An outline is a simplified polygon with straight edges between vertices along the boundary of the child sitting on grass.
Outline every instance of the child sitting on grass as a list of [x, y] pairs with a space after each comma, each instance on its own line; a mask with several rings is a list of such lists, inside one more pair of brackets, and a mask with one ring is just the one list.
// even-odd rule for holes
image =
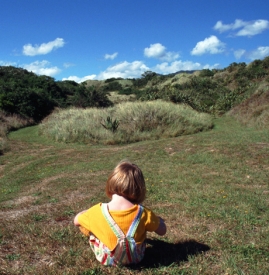
[[146, 233], [147, 231], [154, 232], [161, 236], [166, 233], [166, 226], [162, 218], [158, 217], [149, 209], [141, 205], [145, 198], [146, 190], [144, 178], [142, 172], [138, 166], [128, 161], [121, 161], [115, 168], [108, 178], [106, 185], [106, 194], [112, 200], [108, 203], [99, 203], [88, 209], [77, 214], [74, 220], [74, 224], [80, 227], [81, 232], [89, 236], [89, 243], [96, 257], [102, 264], [110, 266], [121, 265], [126, 265], [140, 262], [144, 258]]

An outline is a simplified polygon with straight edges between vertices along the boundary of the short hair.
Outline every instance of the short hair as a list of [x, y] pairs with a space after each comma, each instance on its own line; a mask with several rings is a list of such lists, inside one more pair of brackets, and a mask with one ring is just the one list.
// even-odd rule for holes
[[146, 193], [146, 189], [144, 177], [142, 172], [140, 168], [136, 165], [127, 160], [123, 160], [116, 166], [110, 175], [106, 183], [106, 194], [110, 199], [114, 193], [115, 194], [122, 196], [131, 202], [137, 204], [141, 203], [144, 201]]

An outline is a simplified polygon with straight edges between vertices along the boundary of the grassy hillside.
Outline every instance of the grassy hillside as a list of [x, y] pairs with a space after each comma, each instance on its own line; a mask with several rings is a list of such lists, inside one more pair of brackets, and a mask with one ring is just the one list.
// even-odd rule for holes
[[228, 114], [236, 117], [236, 119], [247, 126], [269, 128], [268, 117], [269, 101], [268, 97], [269, 85], [269, 56], [261, 60], [256, 60], [247, 65], [243, 63], [233, 63], [221, 70], [212, 70], [206, 69], [194, 72], [180, 72], [168, 75], [159, 75], [153, 72], [145, 72], [140, 78], [132, 79], [113, 78], [100, 81], [92, 80], [80, 84], [70, 81], [56, 81], [52, 78], [45, 76], [38, 76], [23, 69], [12, 67], [0, 67], [0, 155], [9, 149], [7, 135], [9, 131], [37, 123], [55, 109], [73, 106], [80, 108], [95, 107], [104, 108], [124, 102], [162, 100], [179, 104], [184, 104], [199, 112], [204, 112], [216, 117]]
[[[269, 162], [269, 130], [243, 127], [231, 117], [223, 117], [215, 120], [215, 127], [210, 131], [181, 137], [141, 142], [118, 146], [91, 145], [55, 143], [39, 135], [37, 126], [22, 129], [10, 134], [10, 151], [0, 157], [0, 274], [16, 275], [23, 274], [69, 275], [112, 274], [178, 274], [187, 275], [244, 274], [267, 274], [269, 269], [269, 230], [268, 226], [269, 208], [268, 194]], [[165, 218], [169, 233], [164, 237], [158, 237], [152, 233], [148, 235], [145, 260], [136, 267], [124, 268], [105, 268], [98, 263], [91, 252], [88, 242], [73, 225], [73, 219], [76, 213], [99, 202], [108, 202], [103, 188], [109, 173], [120, 160], [128, 158], [139, 165], [144, 172], [147, 188], [147, 200], [143, 203]]]

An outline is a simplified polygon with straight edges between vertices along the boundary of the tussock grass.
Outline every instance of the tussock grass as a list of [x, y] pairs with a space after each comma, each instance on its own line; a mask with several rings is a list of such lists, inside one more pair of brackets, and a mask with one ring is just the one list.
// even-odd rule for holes
[[265, 128], [269, 129], [269, 84], [265, 84], [260, 87], [257, 90], [251, 97], [240, 104], [227, 113], [233, 116], [239, 121], [243, 124], [251, 127], [255, 127], [259, 129]]
[[[203, 113], [199, 113], [184, 105], [178, 105], [162, 101], [154, 101], [152, 102], [127, 102], [119, 104], [114, 107], [105, 109], [90, 108], [88, 109], [73, 109], [63, 110], [55, 112], [44, 121], [40, 126], [40, 133], [59, 142], [77, 142], [90, 143], [113, 144], [128, 143], [146, 140], [152, 140], [162, 138], [173, 137], [196, 133], [201, 131], [205, 131], [213, 127], [212, 119], [210, 115]], [[119, 121], [119, 126], [114, 133], [101, 125], [105, 123], [107, 117]]]
[[115, 92], [109, 92], [108, 97], [108, 99], [112, 102], [114, 103], [112, 104], [117, 104], [129, 101], [130, 102], [135, 101], [136, 99], [136, 95], [134, 94], [127, 95], [123, 94], [118, 94], [120, 93], [113, 91]]
[[[80, 144], [55, 143], [38, 134], [37, 125], [10, 133], [11, 150], [2, 156], [0, 162], [0, 273], [11, 275], [25, 274], [68, 275], [109, 274], [113, 275], [132, 274], [150, 275], [157, 274], [211, 275], [222, 274], [267, 274], [269, 269], [269, 253], [268, 249], [269, 237], [268, 219], [269, 215], [268, 185], [269, 169], [269, 131], [243, 127], [231, 117], [224, 117], [215, 121], [214, 130], [196, 134], [166, 139], [147, 141], [118, 146], [91, 146]], [[119, 161], [128, 158], [139, 165], [144, 173], [147, 189], [147, 199], [143, 204], [165, 218], [168, 229], [167, 235], [156, 239], [155, 235], [149, 234], [144, 262], [135, 267], [106, 268], [97, 263], [87, 241], [73, 225], [73, 220], [76, 213], [99, 202], [108, 202], [104, 190], [106, 180], [110, 172]]]
[[9, 131], [19, 129], [26, 126], [33, 124], [33, 122], [31, 119], [27, 119], [15, 114], [10, 115], [0, 110], [0, 155], [9, 149], [9, 145], [7, 137], [7, 135]]

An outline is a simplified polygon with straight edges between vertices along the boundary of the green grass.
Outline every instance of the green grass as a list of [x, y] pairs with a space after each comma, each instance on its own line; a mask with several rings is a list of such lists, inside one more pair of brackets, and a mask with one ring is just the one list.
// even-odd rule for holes
[[[215, 120], [215, 129], [191, 135], [150, 141], [145, 141], [124, 145], [91, 145], [55, 143], [38, 134], [38, 126], [22, 129], [10, 134], [10, 151], [0, 157], [0, 218], [2, 222], [0, 226], [0, 274], [78, 274], [82, 275], [95, 274], [221, 274], [268, 274], [269, 266], [269, 230], [268, 226], [269, 218], [269, 131], [242, 127], [230, 117], [225, 117]], [[138, 267], [125, 268], [105, 268], [96, 261], [86, 240], [73, 225], [73, 219], [76, 213], [96, 203], [108, 201], [104, 191], [105, 182], [109, 173], [120, 160], [128, 158], [139, 165], [143, 171], [147, 186], [147, 198], [144, 204], [166, 219], [168, 230], [167, 236], [161, 238], [149, 233], [145, 259]]]

